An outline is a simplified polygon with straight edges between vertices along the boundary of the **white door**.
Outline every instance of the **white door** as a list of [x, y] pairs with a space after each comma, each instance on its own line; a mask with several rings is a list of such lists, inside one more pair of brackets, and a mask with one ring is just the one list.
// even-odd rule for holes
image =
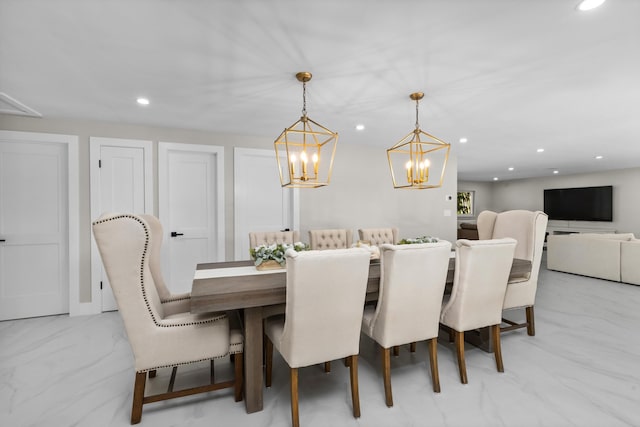
[[69, 313], [69, 266], [68, 157], [66, 144], [9, 141], [3, 138], [0, 142], [0, 320]]
[[[234, 148], [234, 188], [235, 260], [249, 259], [249, 244], [248, 233], [254, 231], [273, 231], [289, 229], [294, 230], [299, 228], [298, 213], [298, 189], [282, 188], [277, 168], [277, 163], [274, 150]], [[282, 164], [286, 164], [286, 158]]]
[[[152, 156], [152, 141], [145, 141], [90, 137], [91, 175], [91, 210], [92, 222], [104, 213], [153, 213], [153, 197], [151, 162]], [[94, 242], [92, 249], [92, 290], [95, 289], [97, 295], [101, 295], [101, 311], [117, 310], [117, 306], [115, 300], [96, 247]]]
[[191, 290], [196, 263], [221, 261], [225, 261], [224, 214], [224, 197], [223, 148], [215, 146], [160, 142], [158, 155], [159, 189], [159, 217], [165, 232], [163, 250], [163, 272], [169, 289], [174, 293], [187, 292]]

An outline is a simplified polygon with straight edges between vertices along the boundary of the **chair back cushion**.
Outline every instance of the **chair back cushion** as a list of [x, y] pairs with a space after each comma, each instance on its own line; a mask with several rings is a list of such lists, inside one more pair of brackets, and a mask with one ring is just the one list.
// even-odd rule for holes
[[149, 334], [154, 324], [159, 325], [164, 316], [158, 293], [149, 266], [149, 251], [153, 245], [151, 232], [148, 223], [140, 216], [128, 214], [105, 214], [93, 223], [93, 233], [119, 310], [123, 318], [128, 337], [137, 359], [139, 352], [145, 352], [136, 344], [146, 341], [145, 335]]
[[380, 228], [358, 229], [359, 239], [363, 241], [368, 241], [371, 245], [375, 246], [379, 246], [383, 244], [397, 244], [399, 240], [399, 232], [398, 228], [393, 227], [391, 228]]
[[161, 302], [171, 298], [172, 295], [165, 283], [163, 278], [161, 266], [162, 262], [161, 257], [161, 251], [163, 239], [163, 228], [160, 222], [155, 216], [151, 215], [141, 214], [140, 217], [148, 224], [150, 235], [150, 244], [148, 256], [149, 262], [149, 267]]
[[[546, 214], [540, 211], [513, 210], [503, 212], [497, 215], [493, 230], [492, 239], [499, 239], [507, 237], [514, 238], [518, 242], [515, 251], [515, 258], [524, 259], [532, 261], [535, 253], [536, 239], [541, 238], [544, 242], [544, 234], [546, 230]], [[536, 218], [544, 219], [544, 225], [537, 228]]]
[[292, 244], [299, 241], [299, 231], [278, 231], [256, 232], [250, 232], [249, 234], [250, 248], [254, 248], [260, 245], [283, 244], [281, 243]]
[[305, 366], [358, 354], [363, 309], [369, 272], [370, 252], [362, 248], [352, 248], [327, 251], [311, 251], [297, 252], [291, 249], [286, 252], [286, 270], [287, 281], [285, 322], [279, 349], [283, 357], [292, 368]]
[[362, 327], [370, 326], [365, 332], [385, 348], [428, 339], [438, 336], [440, 314], [451, 251], [451, 242], [441, 241], [437, 243], [401, 245], [382, 244], [381, 249], [381, 276], [379, 296], [375, 312], [370, 324]]
[[479, 240], [487, 240], [492, 239], [495, 222], [496, 218], [498, 214], [495, 212], [486, 210], [481, 212], [478, 216], [477, 220], [477, 224], [478, 236]]
[[352, 229], [324, 229], [322, 230], [309, 230], [310, 249], [313, 250], [340, 249], [350, 248], [352, 244]]
[[481, 212], [478, 218], [478, 228], [480, 239], [498, 239], [508, 237], [516, 239], [517, 243], [514, 257], [531, 261], [532, 265], [531, 272], [522, 277], [515, 280], [513, 284], [508, 287], [504, 305], [505, 309], [534, 305], [546, 230], [549, 217], [542, 211], [512, 210], [499, 213], [488, 211]]
[[457, 240], [456, 245], [456, 265], [451, 296], [442, 309], [441, 322], [458, 331], [465, 331], [501, 323], [503, 304], [509, 275], [515, 251], [516, 240], [511, 238], [504, 239], [482, 240], [473, 241], [469, 240]]

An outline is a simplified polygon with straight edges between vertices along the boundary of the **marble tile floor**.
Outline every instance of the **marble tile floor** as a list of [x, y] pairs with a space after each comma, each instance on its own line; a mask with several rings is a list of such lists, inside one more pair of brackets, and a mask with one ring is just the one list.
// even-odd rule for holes
[[[523, 329], [503, 335], [504, 374], [496, 372], [493, 356], [467, 344], [466, 351], [469, 385], [460, 384], [453, 347], [443, 340], [438, 348], [442, 393], [432, 392], [425, 342], [412, 354], [403, 346], [400, 356], [392, 359], [393, 408], [385, 407], [379, 354], [372, 340], [362, 337], [359, 374], [362, 417], [353, 419], [350, 400], [348, 370], [339, 362], [333, 362], [331, 374], [325, 374], [319, 366], [304, 368], [300, 374], [300, 416], [302, 426], [640, 426], [640, 287], [549, 271], [542, 268], [536, 310], [537, 335], [529, 338]], [[134, 373], [132, 356], [118, 312], [79, 317], [59, 316], [0, 322], [0, 426], [129, 426]], [[263, 412], [247, 415], [243, 403], [234, 403], [232, 389], [171, 401], [145, 405], [140, 426], [290, 426], [288, 370], [280, 356], [275, 353], [273, 387], [265, 391]], [[178, 380], [192, 381], [208, 375], [206, 364], [189, 370], [179, 369]], [[216, 373], [220, 378], [231, 373], [226, 359], [217, 363]], [[167, 382], [168, 370], [151, 381], [155, 384]]]

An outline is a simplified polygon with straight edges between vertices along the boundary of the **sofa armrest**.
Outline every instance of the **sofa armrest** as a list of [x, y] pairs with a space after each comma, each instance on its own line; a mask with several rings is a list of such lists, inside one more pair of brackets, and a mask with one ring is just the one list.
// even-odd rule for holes
[[634, 240], [621, 243], [621, 282], [640, 285], [640, 240]]

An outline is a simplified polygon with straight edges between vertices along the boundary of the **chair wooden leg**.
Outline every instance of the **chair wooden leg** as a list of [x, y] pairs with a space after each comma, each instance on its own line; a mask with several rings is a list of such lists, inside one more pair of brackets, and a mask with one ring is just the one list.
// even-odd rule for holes
[[351, 389], [353, 410], [353, 414], [355, 418], [359, 418], [361, 414], [360, 411], [359, 390], [358, 387], [358, 355], [353, 355], [349, 357], [350, 361], [350, 371]]
[[215, 383], [215, 374], [214, 361], [213, 358], [210, 362], [210, 383], [213, 384]]
[[437, 338], [433, 338], [429, 340], [429, 354], [431, 373], [432, 377], [433, 391], [440, 394], [441, 388], [440, 390], [439, 375], [437, 357]]
[[501, 350], [500, 333], [500, 324], [491, 326], [491, 332], [493, 343], [493, 347], [496, 365], [498, 372], [504, 372]]
[[345, 357], [344, 360], [344, 365], [345, 367], [349, 367], [350, 365], [350, 359], [349, 357]]
[[410, 342], [410, 352], [413, 353], [416, 351], [416, 344], [417, 344], [416, 342], [412, 342], [411, 344]]
[[456, 350], [458, 362], [460, 378], [463, 384], [467, 384], [467, 377], [465, 360], [464, 353], [464, 332], [454, 331], [455, 339]]
[[131, 424], [138, 424], [141, 420], [143, 403], [145, 386], [146, 382], [146, 372], [136, 372], [134, 387], [133, 400], [131, 418]]
[[234, 362], [235, 374], [234, 372], [235, 378], [234, 390], [235, 392], [235, 401], [237, 402], [242, 401], [243, 371], [243, 353], [236, 353], [233, 358]]
[[155, 370], [152, 370], [148, 371], [148, 377], [151, 378], [155, 378], [157, 374], [157, 371]]
[[324, 363], [324, 369], [325, 373], [327, 373], [331, 372], [331, 363], [332, 362], [328, 361]]
[[534, 312], [534, 308], [535, 307], [531, 306], [525, 308], [527, 325], [527, 332], [529, 336], [535, 336], [535, 327]]
[[271, 387], [272, 377], [272, 370], [273, 348], [273, 344], [268, 337], [267, 338], [265, 334], [266, 339], [265, 340], [265, 360], [266, 358], [265, 365], [265, 383], [266, 387]]
[[399, 356], [399, 352], [400, 348], [399, 346], [394, 346], [393, 349], [393, 354], [395, 357]]
[[448, 332], [449, 338], [449, 342], [452, 343], [454, 342], [455, 338], [455, 331], [451, 328], [449, 328]]
[[381, 347], [381, 353], [383, 376], [385, 394], [386, 404], [389, 408], [393, 406], [393, 401], [391, 384], [390, 375], [390, 348], [385, 348]]
[[299, 419], [298, 396], [298, 368], [290, 368], [290, 381], [291, 401], [291, 405], [292, 423], [293, 427], [299, 427]]

